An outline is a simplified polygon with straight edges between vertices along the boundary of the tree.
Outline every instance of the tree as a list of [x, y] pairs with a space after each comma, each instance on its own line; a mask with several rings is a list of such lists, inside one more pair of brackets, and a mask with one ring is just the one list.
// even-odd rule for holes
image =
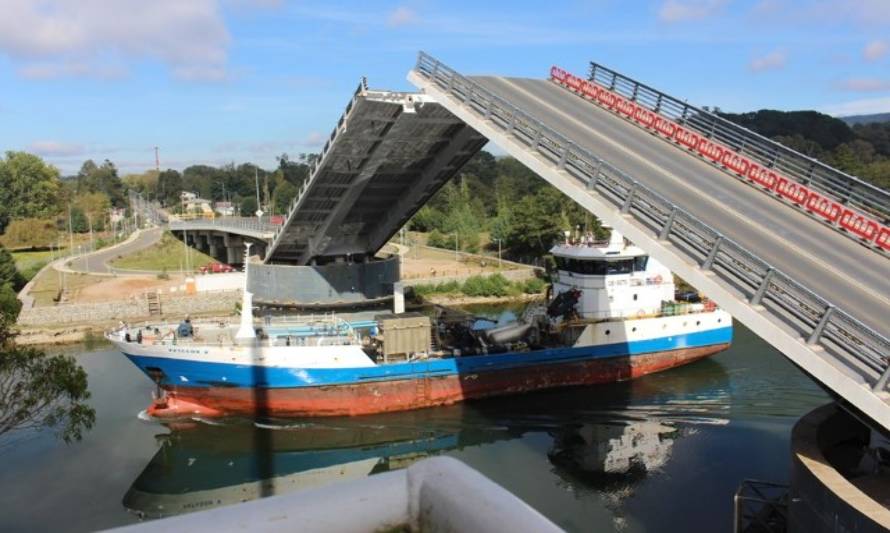
[[12, 256], [4, 246], [0, 245], [0, 285], [8, 284], [16, 291], [20, 290], [25, 285], [25, 280], [18, 271], [16, 267], [15, 262]]
[[257, 210], [257, 204], [255, 198], [252, 196], [246, 196], [241, 202], [241, 208], [240, 206], [241, 216], [249, 217], [254, 216]]
[[91, 159], [84, 162], [76, 178], [77, 186], [77, 193], [80, 195], [91, 193], [104, 193], [115, 207], [124, 207], [126, 204], [123, 191], [123, 183], [118, 176], [116, 167], [112, 162], [106, 159], [99, 167]]
[[86, 217], [87, 229], [91, 228], [95, 230], [100, 231], [104, 229], [104, 223], [106, 215], [111, 206], [111, 202], [108, 196], [102, 192], [79, 194], [74, 200], [74, 204], [79, 211]]
[[297, 187], [290, 182], [283, 179], [280, 179], [276, 185], [272, 197], [273, 203], [276, 213], [286, 213], [292, 200], [296, 197], [298, 191]]
[[71, 221], [71, 231], [75, 233], [85, 233], [89, 231], [89, 222], [82, 208], [76, 206], [72, 206], [70, 211]]
[[166, 206], [177, 206], [180, 200], [180, 195], [183, 190], [183, 182], [182, 177], [178, 171], [171, 169], [167, 169], [159, 174], [158, 181], [157, 198]]
[[58, 198], [61, 187], [58, 170], [54, 167], [47, 165], [37, 156], [23, 152], [7, 151], [4, 158], [0, 158], [0, 232], [4, 231], [10, 219], [30, 217], [47, 218], [59, 212]]
[[553, 187], [548, 187], [542, 189], [532, 196], [523, 197], [515, 206], [515, 213], [521, 213], [521, 216], [513, 216], [506, 232], [504, 245], [509, 249], [509, 255], [513, 257], [529, 256], [538, 257], [545, 255], [566, 230], [572, 231], [579, 226], [584, 230], [592, 231], [600, 238], [606, 234], [595, 217], [590, 217], [580, 206]]
[[55, 221], [51, 219], [26, 218], [13, 220], [7, 227], [3, 239], [4, 246], [11, 248], [42, 248], [47, 247], [56, 242], [58, 235], [58, 231]]
[[67, 443], [81, 440], [84, 431], [90, 429], [95, 421], [95, 411], [86, 403], [90, 397], [86, 373], [71, 356], [48, 356], [39, 349], [17, 346], [7, 340], [4, 357], [0, 358], [0, 397], [7, 399], [0, 406], [0, 435], [10, 432], [48, 428], [56, 431], [58, 436]]
[[0, 435], [15, 431], [46, 429], [54, 430], [61, 439], [68, 443], [81, 439], [84, 432], [92, 427], [95, 421], [95, 410], [87, 404], [90, 396], [86, 374], [73, 358], [59, 355], [50, 357], [40, 349], [18, 346], [14, 342], [15, 332], [12, 328], [20, 306], [7, 279], [18, 274], [12, 265], [13, 275], [9, 271], [10, 256], [4, 248], [0, 247], [0, 355]]

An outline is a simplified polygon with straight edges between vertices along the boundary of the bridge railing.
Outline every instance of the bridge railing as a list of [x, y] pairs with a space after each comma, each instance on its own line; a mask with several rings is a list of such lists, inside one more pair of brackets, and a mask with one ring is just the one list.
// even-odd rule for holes
[[310, 165], [308, 177], [303, 183], [296, 195], [289, 205], [283, 224], [277, 228], [266, 256], [267, 258], [271, 257], [278, 245], [282, 236], [290, 223], [295, 212], [317, 176], [326, 163], [332, 148], [337, 138], [343, 130], [360, 95], [367, 91], [367, 80], [363, 77], [358, 85], [345, 109], [318, 156]]
[[668, 241], [702, 268], [713, 272], [753, 305], [761, 305], [777, 318], [805, 335], [807, 343], [820, 346], [846, 368], [861, 376], [876, 392], [886, 390], [890, 371], [890, 340], [875, 331], [792, 279], [741, 245], [722, 235], [688, 212], [677, 206], [617, 168], [546, 126], [537, 119], [425, 53], [421, 52], [414, 70], [499, 128], [586, 185], [587, 189], [602, 196], [651, 230], [661, 240]]
[[825, 194], [844, 204], [858, 208], [886, 224], [890, 221], [890, 192], [875, 186], [780, 144], [706, 110], [701, 109], [648, 86], [597, 63], [591, 61], [590, 80], [652, 111], [676, 122], [732, 149], [736, 152]]
[[201, 229], [208, 227], [224, 229], [233, 229], [272, 234], [280, 228], [280, 225], [272, 223], [269, 219], [261, 220], [254, 217], [218, 217], [220, 218], [208, 219], [182, 220], [171, 220], [169, 225], [171, 230], [178, 230]]

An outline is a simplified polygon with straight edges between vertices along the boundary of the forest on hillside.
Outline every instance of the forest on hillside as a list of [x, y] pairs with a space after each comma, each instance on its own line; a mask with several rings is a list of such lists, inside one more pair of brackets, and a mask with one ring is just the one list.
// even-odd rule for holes
[[786, 112], [771, 110], [762, 110], [741, 114], [719, 113], [722, 117], [779, 142], [786, 146], [880, 187], [890, 190], [890, 122], [879, 122], [861, 123], [850, 126], [843, 120], [813, 111], [802, 111]]

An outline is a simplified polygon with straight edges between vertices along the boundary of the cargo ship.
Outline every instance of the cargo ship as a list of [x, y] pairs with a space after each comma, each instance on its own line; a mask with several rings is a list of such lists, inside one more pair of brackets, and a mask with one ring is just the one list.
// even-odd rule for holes
[[105, 336], [158, 386], [147, 414], [160, 419], [239, 416], [259, 418], [358, 415], [440, 406], [462, 401], [560, 387], [599, 384], [626, 380], [687, 364], [728, 348], [732, 338], [732, 318], [727, 312], [693, 294], [678, 295], [671, 271], [613, 230], [608, 241], [596, 241], [591, 237], [569, 236], [550, 250], [556, 264], [545, 301], [529, 304], [512, 322], [496, 324], [453, 309], [438, 308], [435, 313], [383, 313], [360, 319], [335, 315], [254, 319], [250, 292], [244, 290], [240, 323], [204, 322], [121, 327]]

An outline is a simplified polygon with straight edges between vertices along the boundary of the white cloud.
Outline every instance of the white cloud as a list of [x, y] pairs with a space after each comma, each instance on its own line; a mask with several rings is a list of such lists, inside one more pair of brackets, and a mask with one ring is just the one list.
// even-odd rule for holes
[[762, 72], [770, 70], [776, 70], [784, 68], [787, 62], [787, 54], [783, 51], [777, 49], [762, 56], [752, 59], [749, 65], [749, 69], [753, 72]]
[[87, 149], [82, 145], [74, 143], [68, 143], [50, 140], [39, 140], [33, 142], [27, 147], [27, 151], [45, 157], [66, 157], [83, 155]]
[[39, 2], [28, 0], [0, 0], [0, 55], [7, 55], [16, 63], [21, 74], [33, 78], [68, 77], [80, 76], [107, 78], [111, 72], [118, 78], [124, 71], [126, 61], [146, 59], [157, 60], [167, 65], [175, 77], [188, 80], [219, 80], [226, 67], [230, 38], [216, 0], [155, 0], [148, 2], [141, 0], [47, 0]]
[[882, 40], [874, 40], [866, 45], [863, 51], [864, 58], [868, 61], [877, 61], [884, 57], [890, 49], [887, 42]]
[[823, 21], [834, 22], [852, 21], [867, 26], [882, 25], [890, 23], [890, 3], [885, 0], [821, 0], [814, 3], [803, 11], [794, 14], [798, 17], [802, 16], [813, 17]]
[[398, 7], [390, 13], [387, 19], [387, 24], [392, 27], [398, 27], [410, 25], [419, 22], [419, 17], [415, 10], [404, 6]]
[[658, 17], [661, 21], [669, 23], [702, 20], [710, 17], [721, 11], [727, 3], [727, 0], [667, 0], [661, 7], [658, 12]]
[[854, 78], [839, 82], [837, 85], [841, 90], [856, 92], [875, 92], [890, 91], [890, 80], [886, 80], [871, 78]]
[[36, 62], [26, 64], [18, 69], [18, 74], [27, 79], [40, 80], [57, 79], [71, 77], [89, 77], [108, 80], [126, 78], [126, 69], [119, 65], [96, 65], [80, 62], [61, 63], [57, 62]]
[[883, 113], [890, 112], [890, 97], [881, 97], [883, 98], [864, 99], [824, 106], [821, 111], [834, 116], [845, 116], [867, 114]]

